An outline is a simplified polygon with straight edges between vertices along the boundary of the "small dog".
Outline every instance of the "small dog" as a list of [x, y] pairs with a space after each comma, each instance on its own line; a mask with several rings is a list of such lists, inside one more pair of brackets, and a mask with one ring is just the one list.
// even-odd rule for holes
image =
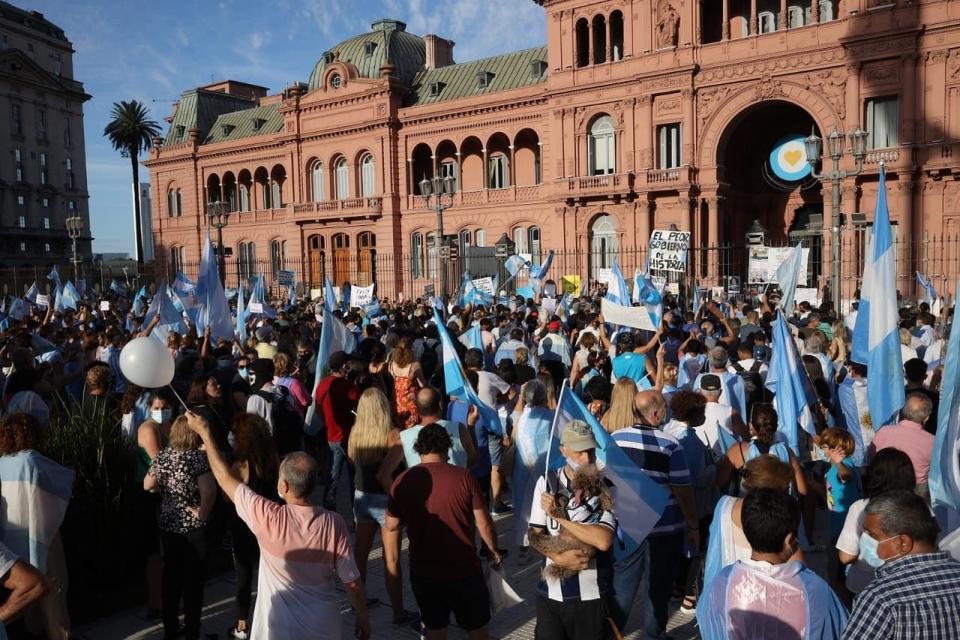
[[[606, 480], [595, 465], [587, 465], [577, 470], [571, 482], [573, 494], [569, 499], [565, 494], [557, 494], [553, 512], [546, 515], [557, 521], [568, 520], [568, 506], [582, 513], [575, 514], [576, 522], [589, 523], [602, 511], [610, 511], [613, 507], [613, 498]], [[582, 549], [591, 559], [598, 551], [592, 546], [577, 539], [565, 529], [561, 529], [559, 535], [552, 535], [530, 528], [528, 535], [530, 545], [540, 553], [559, 553], [574, 549]], [[553, 578], [562, 581], [579, 573], [551, 563], [543, 569], [544, 578]]]

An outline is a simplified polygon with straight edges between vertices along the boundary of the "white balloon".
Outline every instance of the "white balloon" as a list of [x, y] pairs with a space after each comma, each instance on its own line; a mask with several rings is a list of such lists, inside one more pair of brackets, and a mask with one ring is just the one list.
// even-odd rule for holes
[[165, 345], [150, 337], [140, 337], [129, 342], [122, 350], [120, 356], [120, 369], [128, 381], [143, 388], [157, 388], [166, 386], [172, 381], [175, 369], [174, 358]]

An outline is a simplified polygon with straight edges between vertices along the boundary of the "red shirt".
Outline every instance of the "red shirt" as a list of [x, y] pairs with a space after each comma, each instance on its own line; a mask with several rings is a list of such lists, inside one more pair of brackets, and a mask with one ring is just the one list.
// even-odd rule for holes
[[356, 409], [360, 396], [360, 391], [353, 383], [340, 376], [330, 375], [322, 380], [317, 388], [315, 400], [322, 413], [328, 442], [339, 443], [347, 439], [356, 418], [352, 412]]

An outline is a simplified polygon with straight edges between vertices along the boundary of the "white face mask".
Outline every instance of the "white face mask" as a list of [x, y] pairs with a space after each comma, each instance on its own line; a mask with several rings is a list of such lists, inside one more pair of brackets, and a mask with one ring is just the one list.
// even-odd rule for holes
[[151, 419], [156, 422], [160, 424], [164, 424], [170, 421], [172, 414], [172, 409], [161, 409], [159, 410], [151, 410]]
[[565, 457], [565, 461], [575, 473], [580, 467], [584, 466], [582, 464], [571, 459], [572, 458]]

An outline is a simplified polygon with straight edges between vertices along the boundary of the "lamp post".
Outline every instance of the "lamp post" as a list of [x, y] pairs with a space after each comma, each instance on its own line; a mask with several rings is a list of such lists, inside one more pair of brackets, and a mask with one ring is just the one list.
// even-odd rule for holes
[[426, 208], [435, 210], [437, 219], [437, 234], [436, 241], [438, 266], [440, 273], [440, 297], [447, 292], [447, 265], [442, 261], [449, 257], [449, 248], [443, 242], [443, 212], [453, 205], [453, 196], [456, 190], [455, 179], [451, 176], [435, 176], [431, 179], [425, 178], [419, 182], [420, 191]]
[[74, 275], [74, 281], [79, 281], [77, 247], [77, 241], [83, 228], [83, 218], [79, 216], [66, 217], [65, 224], [68, 235], [72, 242], [72, 259]]
[[[840, 315], [840, 217], [840, 180], [858, 175], [862, 172], [868, 133], [859, 126], [846, 136], [836, 126], [827, 138], [827, 150], [832, 161], [832, 170], [819, 172], [814, 168], [821, 157], [823, 149], [823, 141], [813, 130], [810, 136], [804, 140], [807, 160], [811, 168], [811, 175], [818, 180], [830, 180], [832, 188], [832, 281], [831, 286], [835, 312]], [[851, 151], [857, 165], [853, 171], [840, 171], [840, 161], [844, 154], [844, 138], [850, 138]]]
[[207, 203], [207, 214], [211, 225], [217, 229], [218, 247], [218, 268], [222, 286], [225, 286], [225, 254], [223, 244], [222, 228], [227, 227], [230, 208], [229, 202], [218, 201]]

